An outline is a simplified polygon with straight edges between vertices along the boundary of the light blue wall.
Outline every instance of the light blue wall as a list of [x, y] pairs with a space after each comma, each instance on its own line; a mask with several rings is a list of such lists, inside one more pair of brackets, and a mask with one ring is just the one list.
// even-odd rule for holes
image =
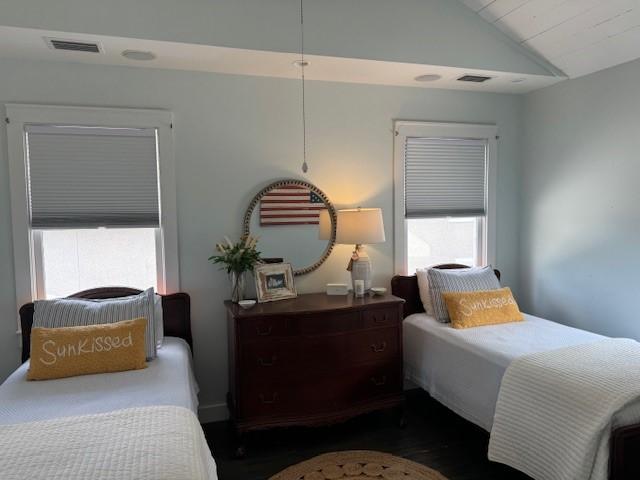
[[[9, 102], [161, 108], [174, 111], [181, 286], [192, 298], [192, 321], [195, 339], [195, 364], [204, 405], [222, 404], [227, 386], [227, 357], [226, 325], [221, 301], [229, 295], [228, 279], [205, 260], [224, 235], [239, 236], [242, 215], [252, 196], [269, 181], [285, 177], [300, 177], [301, 141], [299, 82], [290, 80], [133, 68], [0, 60], [0, 104]], [[376, 271], [374, 283], [386, 286], [393, 273], [392, 163], [393, 119], [494, 123], [499, 126], [497, 200], [497, 267], [503, 271], [505, 282], [516, 288], [518, 253], [518, 219], [519, 163], [522, 98], [517, 96], [320, 82], [308, 83], [309, 174], [306, 178], [325, 191], [337, 206], [382, 206], [388, 242], [368, 248]], [[14, 301], [6, 145], [0, 147], [0, 287], [0, 381], [18, 365], [19, 353], [15, 331], [16, 306]], [[347, 281], [346, 263], [350, 253], [350, 246], [339, 246], [319, 270], [296, 281], [301, 292], [322, 291], [326, 282]], [[305, 248], [291, 243], [290, 248]], [[4, 143], [5, 128], [0, 136]]]
[[[305, 18], [306, 50], [312, 54], [449, 66], [545, 75], [553, 71], [548, 64], [532, 55], [457, 0], [305, 0]], [[0, 25], [84, 33], [284, 52], [298, 52], [300, 45], [300, 0], [4, 0], [0, 4]]]
[[529, 94], [525, 99], [521, 252], [521, 295], [526, 309], [540, 316], [586, 329], [614, 336], [627, 336], [640, 339], [640, 317], [635, 305], [640, 297], [640, 118], [640, 60]]

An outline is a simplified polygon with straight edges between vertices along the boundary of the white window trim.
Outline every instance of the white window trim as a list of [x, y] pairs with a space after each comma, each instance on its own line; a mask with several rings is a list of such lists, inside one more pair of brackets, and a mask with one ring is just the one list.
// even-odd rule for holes
[[406, 249], [407, 227], [405, 216], [404, 180], [405, 174], [405, 147], [407, 137], [430, 137], [483, 139], [487, 141], [487, 202], [486, 223], [483, 230], [485, 250], [483, 254], [483, 263], [495, 265], [496, 255], [496, 203], [495, 199], [497, 179], [497, 140], [498, 130], [496, 125], [407, 121], [395, 121], [394, 126], [394, 265], [396, 274], [407, 275], [407, 253]]
[[61, 123], [100, 126], [113, 126], [139, 128], [156, 128], [158, 133], [159, 170], [161, 203], [160, 207], [161, 227], [156, 230], [157, 288], [159, 293], [170, 293], [179, 291], [179, 275], [177, 229], [176, 188], [172, 122], [172, 113], [164, 110], [37, 105], [23, 104], [6, 104], [6, 111], [8, 120], [7, 131], [11, 200], [15, 281], [17, 307], [42, 297], [41, 275], [36, 275], [34, 257], [41, 254], [41, 241], [32, 233], [29, 223], [26, 162], [25, 124], [36, 123], [54, 124]]

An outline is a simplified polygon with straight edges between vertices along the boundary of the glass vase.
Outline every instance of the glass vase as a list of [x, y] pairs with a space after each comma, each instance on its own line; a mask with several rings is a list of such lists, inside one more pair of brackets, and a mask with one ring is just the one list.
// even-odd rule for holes
[[245, 289], [245, 272], [230, 272], [231, 288], [231, 302], [237, 303], [244, 299]]

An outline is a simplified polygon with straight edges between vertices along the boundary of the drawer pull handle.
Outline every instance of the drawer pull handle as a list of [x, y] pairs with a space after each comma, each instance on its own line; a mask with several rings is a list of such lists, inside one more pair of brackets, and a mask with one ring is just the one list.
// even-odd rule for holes
[[378, 353], [384, 352], [385, 351], [387, 346], [386, 342], [381, 342], [379, 345], [373, 344], [370, 346], [373, 351], [373, 352]]
[[373, 377], [371, 378], [371, 382], [376, 386], [382, 386], [386, 384], [387, 378], [386, 376], [383, 376], [379, 378]]
[[277, 358], [277, 356], [273, 355], [270, 360], [265, 360], [261, 357], [258, 358], [258, 365], [262, 367], [271, 367], [275, 365]]
[[274, 404], [276, 403], [278, 398], [278, 394], [277, 393], [273, 393], [270, 399], [265, 398], [265, 396], [264, 394], [260, 394], [259, 396], [260, 400], [263, 404]]
[[387, 323], [388, 319], [387, 314], [384, 314], [382, 317], [374, 316], [374, 322], [377, 323]]
[[271, 334], [273, 326], [271, 325], [269, 325], [269, 327], [263, 330], [263, 329], [259, 326], [256, 327], [257, 335], [260, 336], [267, 336]]

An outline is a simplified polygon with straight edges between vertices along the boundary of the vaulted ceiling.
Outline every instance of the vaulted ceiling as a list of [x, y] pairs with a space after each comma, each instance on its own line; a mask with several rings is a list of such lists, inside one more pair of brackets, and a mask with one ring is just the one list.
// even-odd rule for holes
[[559, 69], [571, 79], [640, 58], [640, 0], [460, 0], [497, 28]]
[[[14, 58], [41, 61], [58, 61], [139, 67], [205, 71], [299, 79], [300, 71], [293, 63], [300, 58], [300, 0], [111, 0], [0, 0], [0, 58]], [[307, 79], [426, 88], [461, 89], [480, 92], [524, 93], [565, 80], [548, 63], [533, 55], [455, 0], [304, 0], [305, 58], [311, 62], [305, 73]], [[100, 43], [97, 53], [57, 50], [51, 48], [48, 39]], [[123, 57], [123, 50], [138, 50], [154, 53], [155, 59], [142, 62]], [[463, 82], [458, 79], [469, 75], [491, 77], [486, 83]]]

